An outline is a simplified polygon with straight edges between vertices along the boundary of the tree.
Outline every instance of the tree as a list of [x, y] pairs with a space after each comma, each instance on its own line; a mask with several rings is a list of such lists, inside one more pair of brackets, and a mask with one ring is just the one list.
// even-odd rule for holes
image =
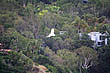
[[64, 66], [65, 66], [69, 67], [73, 73], [74, 72], [77, 71], [77, 66], [78, 68], [77, 63], [79, 58], [76, 53], [70, 51], [66, 49], [61, 49], [63, 50], [58, 50], [57, 53], [58, 57], [59, 55], [63, 60], [64, 58], [64, 64], [63, 62]]
[[78, 28], [77, 32], [78, 30], [78, 33], [83, 32], [85, 32], [88, 26], [88, 25], [85, 20], [81, 19], [80, 17], [76, 16], [75, 20], [72, 22], [72, 26], [73, 25], [77, 28]]
[[14, 27], [14, 23], [16, 19], [17, 15], [16, 15], [20, 8], [21, 8], [18, 3], [14, 0], [4, 0], [0, 2], [0, 24], [1, 24], [5, 27], [3, 28], [7, 28]]
[[48, 56], [50, 61], [54, 61], [53, 62], [57, 67], [57, 65], [61, 65], [62, 67], [63, 63], [63, 59], [59, 56], [56, 55], [55, 52], [54, 52], [50, 49], [47, 47], [46, 46], [44, 53], [44, 55]]
[[75, 50], [75, 51], [79, 57], [80, 58], [79, 65], [80, 73], [82, 73], [81, 69], [82, 71], [82, 69], [87, 71], [90, 67], [95, 66], [97, 63], [97, 58], [98, 56], [95, 50], [91, 48], [84, 46], [82, 46], [82, 47]]
[[3, 54], [2, 56], [0, 52], [0, 64], [1, 64], [0, 68], [0, 72], [5, 73], [19, 73], [23, 72], [26, 73], [31, 71], [32, 69], [33, 63], [32, 59], [31, 59], [27, 57], [23, 54], [21, 53], [14, 52], [10, 51], [12, 52], [7, 52], [8, 55], [3, 56]]
[[65, 44], [63, 50], [65, 48], [69, 50], [73, 50], [74, 48], [74, 42], [71, 38], [67, 38], [63, 41], [64, 43], [62, 44]]
[[110, 24], [99, 24], [99, 31], [103, 33], [109, 33], [110, 35]]
[[98, 58], [98, 63], [95, 67], [91, 67], [91, 69], [90, 73], [94, 72], [92, 71], [99, 73], [106, 73], [104, 72], [109, 73], [110, 71], [110, 62], [109, 64], [110, 58], [109, 60], [110, 56], [110, 53], [109, 55], [110, 51], [110, 46], [109, 45], [107, 46], [99, 47], [98, 50], [99, 57]]
[[15, 28], [20, 32], [24, 32], [28, 31], [33, 33], [35, 39], [36, 38], [37, 38], [40, 27], [40, 22], [39, 24], [40, 20], [40, 17], [37, 16], [35, 10], [35, 6], [29, 3], [28, 3], [26, 7], [25, 7], [21, 13], [24, 15], [20, 16], [18, 15], [15, 25], [16, 25]]

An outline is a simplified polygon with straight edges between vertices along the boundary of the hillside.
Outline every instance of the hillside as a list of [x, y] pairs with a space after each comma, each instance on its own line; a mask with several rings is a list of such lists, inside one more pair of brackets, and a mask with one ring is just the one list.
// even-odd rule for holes
[[110, 53], [110, 1], [108, 0], [0, 0], [0, 73], [110, 73]]

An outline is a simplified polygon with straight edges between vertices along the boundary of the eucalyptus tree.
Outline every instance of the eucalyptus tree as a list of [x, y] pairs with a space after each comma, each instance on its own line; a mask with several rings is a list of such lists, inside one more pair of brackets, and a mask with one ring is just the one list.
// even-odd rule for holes
[[58, 50], [57, 53], [57, 55], [61, 57], [64, 61], [63, 65], [64, 63], [64, 66], [66, 66], [71, 69], [69, 70], [75, 73], [79, 72], [78, 71], [77, 67], [78, 69], [78, 62], [79, 58], [75, 52], [70, 51], [67, 49], [61, 49], [63, 50]]
[[80, 73], [84, 72], [82, 71], [87, 71], [90, 67], [95, 66], [96, 66], [97, 62], [97, 58], [98, 58], [97, 52], [93, 49], [85, 46], [83, 46], [79, 48], [75, 50], [75, 51], [80, 58], [79, 65]]

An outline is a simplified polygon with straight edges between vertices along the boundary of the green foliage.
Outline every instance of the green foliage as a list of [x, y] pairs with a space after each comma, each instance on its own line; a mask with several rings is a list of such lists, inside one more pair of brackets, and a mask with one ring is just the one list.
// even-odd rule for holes
[[89, 57], [93, 58], [91, 57], [97, 57], [96, 54], [97, 54], [96, 51], [91, 48], [84, 46], [80, 47], [82, 48], [76, 49], [77, 50], [76, 53], [78, 50], [79, 55], [89, 58]]
[[[27, 49], [33, 46], [36, 46], [37, 49], [40, 45], [40, 41], [38, 44], [37, 41], [39, 40], [29, 39], [21, 35], [20, 33], [13, 29], [8, 29], [6, 33], [5, 32], [5, 36], [10, 37], [12, 37], [13, 41], [11, 44], [11, 47], [15, 48], [14, 47], [21, 49], [24, 49], [22, 48]], [[20, 43], [19, 44], [19, 42], [20, 42]]]
[[101, 24], [99, 25], [103, 27], [99, 27], [99, 31], [103, 33], [106, 32], [110, 33], [110, 24]]
[[6, 56], [2, 56], [0, 53], [0, 61], [1, 65], [0, 68], [0, 72], [4, 73], [8, 73], [6, 72], [11, 73], [15, 73], [24, 72], [25, 73], [30, 72], [31, 69], [33, 64], [33, 61], [21, 53], [13, 52], [9, 52], [9, 54], [8, 52]]
[[80, 48], [82, 46], [93, 47], [93, 43], [94, 43], [86, 33], [83, 33], [82, 36], [78, 36], [78, 39], [76, 40], [74, 40], [74, 45], [73, 43], [74, 48]]
[[84, 46], [82, 46], [82, 47], [75, 50], [75, 51], [79, 57], [80, 58], [79, 61], [79, 69], [83, 72], [84, 70], [84, 72], [88, 70], [90, 67], [95, 66], [97, 65], [98, 55], [95, 50], [94, 50], [91, 48]]
[[0, 44], [1, 42], [4, 46], [1, 47], [5, 49], [11, 48], [10, 47], [10, 45], [12, 41], [11, 42], [12, 38], [13, 37], [5, 36], [0, 36]]
[[77, 62], [79, 58], [75, 55], [77, 54], [73, 52], [68, 51], [70, 50], [62, 49], [64, 50], [58, 50], [57, 54], [63, 59], [64, 59], [64, 65], [67, 65], [65, 66], [70, 67], [68, 68], [74, 71], [73, 67], [74, 68], [76, 69], [77, 67]]
[[[79, 37], [79, 33], [83, 33], [96, 32], [106, 33], [108, 36], [110, 33], [110, 19], [109, 21], [110, 13], [110, 4], [109, 0], [88, 0], [88, 3], [83, 3], [82, 0], [0, 0], [0, 42], [6, 45], [2, 48], [12, 48], [12, 50], [17, 52], [10, 52], [8, 53], [0, 52], [0, 73], [29, 73], [32, 67], [33, 60], [38, 66], [38, 63], [44, 65], [53, 73], [81, 73], [81, 71], [85, 71], [89, 70], [93, 73], [92, 67], [93, 68], [94, 66], [94, 70], [101, 70], [97, 72], [100, 73], [104, 73], [104, 71], [109, 73], [109, 51], [110, 45], [109, 47], [110, 40], [107, 47], [100, 47], [97, 51], [91, 48], [88, 48], [93, 46], [93, 42], [87, 37], [89, 36], [85, 34], [81, 37]], [[55, 29], [55, 37], [47, 38], [46, 37], [49, 33], [52, 27], [53, 28]], [[98, 59], [99, 61], [99, 65], [96, 64], [97, 56], [98, 53], [99, 55]], [[60, 31], [65, 31], [65, 33], [63, 34], [59, 34]], [[91, 64], [94, 63], [94, 65]], [[1, 56], [4, 55], [6, 56]], [[89, 66], [90, 63], [90, 68]]]
[[39, 12], [39, 15], [42, 16], [48, 12], [48, 10], [43, 10]]
[[109, 65], [110, 65], [109, 63], [110, 59], [109, 61], [110, 55], [109, 56], [110, 51], [110, 47], [108, 46], [105, 46], [98, 48], [98, 53], [100, 57], [101, 58], [98, 58], [99, 63], [98, 61], [99, 64], [95, 67], [98, 68], [100, 67], [100, 69], [95, 71], [100, 72], [102, 73], [106, 71], [106, 73], [109, 73], [109, 69], [110, 69]]
[[98, 23], [103, 23], [106, 18], [107, 17], [104, 16], [100, 17], [98, 21], [100, 22]]
[[47, 67], [50, 72], [54, 73], [58, 73], [57, 69], [53, 66], [46, 64], [45, 66]]
[[3, 24], [5, 28], [13, 27], [14, 26], [14, 22], [16, 19], [16, 13], [18, 10], [16, 9], [20, 9], [20, 8], [16, 1], [12, 0], [14, 1], [8, 0], [9, 1], [5, 0], [3, 1], [1, 1], [0, 4], [0, 24]]
[[58, 12], [60, 8], [59, 6], [47, 5], [45, 8], [52, 12]]
[[78, 34], [80, 32], [86, 32], [88, 30], [86, 30], [88, 26], [88, 23], [84, 20], [77, 16], [76, 16], [74, 21], [72, 22], [72, 26], [73, 25], [77, 28], [78, 28], [77, 32], [78, 30]]
[[35, 61], [42, 65], [47, 65], [45, 64], [53, 65], [52, 60], [51, 62], [47, 56], [39, 55], [38, 59], [37, 60], [39, 61]]

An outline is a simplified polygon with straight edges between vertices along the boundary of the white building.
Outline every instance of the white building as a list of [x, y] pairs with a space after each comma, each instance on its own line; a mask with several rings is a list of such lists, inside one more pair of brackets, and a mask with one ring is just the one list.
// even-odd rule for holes
[[89, 36], [92, 41], [94, 41], [94, 44], [99, 47], [100, 46], [107, 45], [108, 42], [106, 41], [108, 41], [106, 36], [108, 35], [104, 34], [103, 34], [99, 32], [91, 32], [87, 34], [89, 35]]
[[59, 31], [59, 34], [62, 35], [68, 31]]

